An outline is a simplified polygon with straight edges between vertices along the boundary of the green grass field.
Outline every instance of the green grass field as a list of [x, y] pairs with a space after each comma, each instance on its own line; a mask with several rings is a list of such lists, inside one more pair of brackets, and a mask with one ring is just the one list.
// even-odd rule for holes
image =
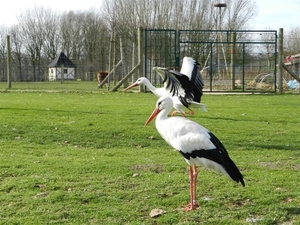
[[[223, 176], [199, 167], [197, 196], [200, 204], [200, 209], [185, 213], [182, 208], [189, 202], [189, 191], [188, 168], [182, 156], [165, 143], [156, 131], [154, 121], [144, 128], [145, 122], [154, 108], [157, 99], [153, 94], [120, 92], [110, 93], [103, 89], [98, 89], [95, 82], [73, 82], [62, 84], [58, 83], [32, 84], [20, 83], [13, 84], [12, 90], [5, 90], [5, 84], [0, 84], [0, 171], [0, 224], [154, 224], [276, 224], [285, 225], [300, 224], [300, 196], [299, 192], [300, 176], [300, 140], [299, 136], [300, 118], [300, 94], [275, 95], [213, 95], [206, 93], [202, 100], [207, 106], [209, 112], [196, 111], [191, 119], [203, 125], [214, 133], [223, 143], [244, 176], [246, 184], [245, 188]], [[165, 209], [166, 213], [156, 218], [150, 218], [149, 213], [153, 208]]]

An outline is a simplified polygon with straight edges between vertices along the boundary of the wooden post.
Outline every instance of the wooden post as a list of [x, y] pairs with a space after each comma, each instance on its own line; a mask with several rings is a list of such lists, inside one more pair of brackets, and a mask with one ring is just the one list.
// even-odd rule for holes
[[[278, 47], [278, 63], [277, 61], [278, 67], [278, 90], [280, 94], [283, 92], [283, 28], [280, 28], [279, 30]], [[276, 85], [275, 83], [275, 87], [276, 89]]]
[[[133, 45], [132, 58], [132, 69], [135, 65], [135, 44], [133, 41]], [[132, 76], [132, 80], [130, 81], [134, 82], [137, 78], [134, 76]]]
[[64, 64], [62, 64], [61, 67], [61, 83], [64, 83]]
[[[111, 71], [112, 66], [113, 68], [112, 63], [112, 49], [113, 45], [112, 45], [114, 37], [114, 27], [111, 34], [111, 36], [109, 50], [109, 61], [108, 70], [110, 74]], [[110, 77], [108, 74], [107, 79], [107, 91], [109, 91], [110, 81]]]
[[[138, 65], [140, 65], [139, 70], [139, 77], [142, 77], [143, 75], [144, 63], [142, 63], [143, 61], [142, 40], [143, 36], [142, 27], [139, 27], [138, 30]], [[144, 85], [139, 85], [139, 91], [142, 92], [144, 91]]]
[[[140, 39], [142, 38], [140, 34], [141, 34], [140, 28], [139, 27], [138, 33], [138, 37], [139, 41], [137, 42], [139, 43], [138, 48], [138, 63], [135, 67], [133, 63], [133, 69], [120, 80], [111, 90], [112, 91], [117, 91], [117, 90], [120, 86], [126, 82], [128, 82], [128, 78], [129, 78], [135, 73], [139, 70], [140, 73], [144, 71], [142, 69], [141, 71], [142, 63], [142, 52]], [[126, 66], [124, 58], [124, 53], [122, 52], [123, 50], [122, 44], [121, 45], [121, 60], [117, 65], [118, 67], [119, 63], [124, 67]], [[134, 58], [133, 56], [133, 60], [134, 62]], [[124, 63], [122, 63], [123, 61], [124, 59]], [[119, 42], [122, 43], [121, 41]]]
[[122, 60], [120, 60], [112, 69], [108, 74], [104, 80], [102, 80], [102, 81], [99, 85], [98, 87], [100, 88], [106, 83], [104, 82], [108, 82], [110, 78], [110, 76], [112, 76], [115, 70], [121, 66], [122, 64]]
[[[123, 79], [126, 73], [126, 66], [127, 68], [126, 60], [123, 59], [125, 59], [124, 55], [125, 57], [123, 46], [122, 39], [120, 36], [120, 50], [122, 65], [122, 77], [119, 81]], [[128, 85], [128, 79], [126, 79], [124, 83], [122, 84], [127, 87]]]
[[283, 69], [284, 69], [296, 80], [300, 83], [300, 78], [297, 76], [299, 75], [297, 75], [292, 71], [283, 63], [282, 65]]
[[140, 65], [139, 64], [137, 65], [125, 76], [124, 77], [121, 81], [120, 81], [113, 87], [111, 91], [117, 91], [118, 88], [131, 76], [140, 68]]
[[8, 34], [7, 39], [7, 88], [11, 88], [11, 56], [10, 41], [10, 37]]
[[[116, 33], [114, 33], [114, 37], [112, 38], [114, 38], [113, 43], [113, 65], [116, 65]], [[113, 74], [113, 81], [115, 85], [116, 79], [116, 73], [114, 69]]]

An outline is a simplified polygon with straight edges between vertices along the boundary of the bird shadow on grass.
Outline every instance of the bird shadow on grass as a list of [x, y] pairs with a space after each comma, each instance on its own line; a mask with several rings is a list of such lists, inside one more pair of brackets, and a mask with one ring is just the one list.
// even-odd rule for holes
[[300, 215], [300, 207], [290, 207], [286, 208], [284, 208], [282, 209], [286, 211], [288, 215]]
[[281, 122], [279, 123], [293, 123], [297, 121], [283, 121], [285, 120], [279, 121], [272, 121], [271, 117], [269, 121], [269, 119], [263, 119], [257, 118], [258, 119], [253, 118], [243, 117], [236, 116], [238, 117], [217, 117], [207, 116], [203, 117], [199, 116], [195, 116], [195, 118], [203, 119], [204, 118], [208, 120], [219, 121], [225, 121], [242, 122], [250, 122], [248, 121], [254, 122], [265, 123], [269, 124]]
[[[2, 110], [11, 110], [15, 112], [23, 112], [21, 111], [27, 112], [33, 111], [31, 112], [47, 112], [64, 113], [70, 113], [70, 112], [74, 113], [74, 110], [71, 109], [69, 110], [53, 109], [49, 108], [50, 109], [44, 108], [0, 108], [0, 112]], [[116, 111], [118, 113], [114, 113], [114, 111], [108, 112], [110, 111], [105, 111], [105, 112], [100, 110], [98, 111], [90, 111], [76, 110], [76, 113], [81, 114], [99, 114], [103, 115], [108, 114], [106, 115], [120, 114], [120, 113]]]
[[[73, 110], [66, 110], [54, 109], [40, 108], [36, 109], [38, 108], [0, 108], [0, 110], [5, 110], [22, 111], [31, 111], [48, 112], [59, 112], [68, 113], [72, 111]], [[83, 111], [79, 111], [77, 112], [84, 113], [93, 113], [95, 112]]]
[[[284, 144], [280, 145], [281, 144], [274, 145], [276, 144], [251, 144], [251, 148], [257, 149], [270, 150], [281, 150], [294, 151], [298, 150], [298, 151], [300, 150], [299, 146], [295, 144], [296, 145], [288, 145], [288, 146]], [[300, 156], [300, 153], [299, 154]]]

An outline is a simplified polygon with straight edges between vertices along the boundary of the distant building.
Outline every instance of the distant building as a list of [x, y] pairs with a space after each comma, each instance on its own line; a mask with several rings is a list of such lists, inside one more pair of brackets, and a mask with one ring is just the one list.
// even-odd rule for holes
[[[75, 74], [77, 66], [62, 52], [61, 52], [59, 56], [58, 56], [48, 65], [49, 71], [49, 81], [63, 80], [62, 79], [62, 73], [63, 75], [63, 79], [66, 80], [75, 80]], [[62, 70], [63, 67], [63, 72]]]

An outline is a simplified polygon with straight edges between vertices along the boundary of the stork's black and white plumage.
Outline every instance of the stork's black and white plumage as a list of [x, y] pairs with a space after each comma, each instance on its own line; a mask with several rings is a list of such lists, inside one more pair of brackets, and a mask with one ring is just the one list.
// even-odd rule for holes
[[196, 181], [198, 172], [197, 171], [196, 166], [201, 165], [207, 168], [212, 169], [219, 173], [226, 175], [234, 181], [239, 182], [245, 187], [243, 176], [233, 161], [231, 160], [227, 151], [223, 145], [215, 135], [205, 128], [197, 123], [183, 117], [168, 117], [168, 113], [171, 111], [173, 103], [171, 98], [167, 96], [158, 99], [155, 110], [154, 110], [145, 124], [146, 125], [154, 118], [156, 117], [155, 125], [158, 131], [164, 140], [175, 149], [179, 151], [189, 165], [190, 169], [190, 202], [186, 208], [186, 211], [195, 209], [198, 205], [196, 199]]
[[203, 84], [202, 76], [198, 67], [198, 63], [191, 57], [184, 57], [182, 66], [180, 72], [174, 70], [170, 70], [166, 68], [158, 67], [154, 67], [153, 70], [157, 72], [161, 77], [163, 81], [164, 87], [162, 88], [157, 88], [153, 86], [147, 78], [143, 77], [140, 78], [134, 83], [125, 89], [126, 90], [130, 89], [133, 87], [143, 84], [158, 97], [166, 96], [170, 96], [173, 101], [173, 107], [177, 110], [172, 113], [173, 116], [177, 112], [181, 113], [184, 117], [185, 111], [184, 113], [183, 106], [190, 110], [190, 114], [195, 114], [191, 108], [199, 108], [206, 112], [206, 107], [204, 104], [200, 103], [202, 94]]

